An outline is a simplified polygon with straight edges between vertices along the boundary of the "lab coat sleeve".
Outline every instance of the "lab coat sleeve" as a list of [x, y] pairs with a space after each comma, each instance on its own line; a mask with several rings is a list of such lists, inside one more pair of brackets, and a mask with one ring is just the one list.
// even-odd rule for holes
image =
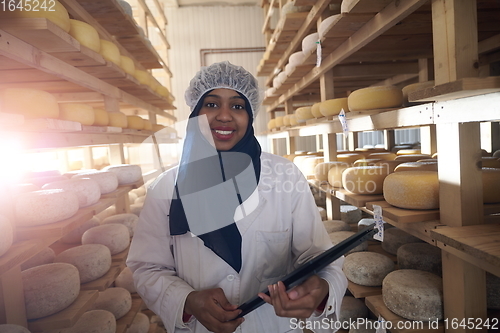
[[[293, 225], [293, 250], [296, 260], [294, 264], [296, 267], [327, 249], [331, 247], [332, 243], [321, 220], [318, 210], [308, 184], [303, 175], [299, 172], [294, 172], [293, 175], [297, 190], [292, 201], [293, 213], [292, 211]], [[341, 257], [322, 270], [318, 275], [320, 277], [327, 281], [329, 286], [329, 293], [327, 302], [324, 311], [319, 316], [314, 315], [308, 320], [321, 320], [327, 317], [334, 320], [338, 320], [341, 303], [347, 287], [347, 280], [342, 270], [344, 257]], [[314, 332], [318, 333], [322, 332], [321, 329]]]
[[162, 179], [150, 186], [132, 241], [126, 265], [132, 270], [134, 282], [138, 293], [147, 305], [153, 312], [160, 316], [168, 332], [174, 332], [176, 327], [185, 328], [182, 317], [185, 301], [189, 293], [194, 290], [191, 286], [177, 276], [175, 261], [171, 248], [171, 237], [169, 232], [168, 215], [170, 203], [170, 186], [166, 186], [161, 182], [166, 180]]

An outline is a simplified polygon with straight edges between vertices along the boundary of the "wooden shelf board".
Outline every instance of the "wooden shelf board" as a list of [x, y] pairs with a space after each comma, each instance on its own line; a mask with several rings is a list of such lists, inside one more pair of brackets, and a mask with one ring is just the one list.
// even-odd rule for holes
[[106, 60], [98, 53], [82, 45], [80, 45], [79, 51], [69, 52], [55, 52], [50, 54], [53, 56], [73, 66], [80, 68], [82, 71], [87, 72], [92, 70], [86, 67], [96, 67], [94, 66], [103, 67], [107, 65]]
[[383, 292], [381, 286], [377, 287], [362, 286], [354, 283], [348, 280], [348, 288], [352, 295], [356, 298], [364, 298], [370, 296], [379, 295]]
[[40, 251], [42, 247], [40, 243], [33, 240], [28, 240], [26, 241], [18, 241], [13, 244], [5, 254], [0, 257], [0, 276], [7, 272], [11, 269], [20, 264], [24, 262], [33, 256]]
[[82, 133], [122, 133], [122, 128], [118, 127], [106, 126], [92, 126], [82, 125]]
[[367, 202], [378, 201], [383, 200], [383, 196], [382, 194], [378, 195], [365, 195], [348, 193], [346, 190], [342, 189], [338, 189], [337, 191], [336, 189], [334, 194], [337, 198], [357, 207], [363, 207], [365, 206]]
[[80, 290], [93, 290], [104, 291], [113, 284], [115, 280], [122, 270], [122, 265], [118, 264], [114, 264], [105, 275], [98, 279], [82, 284]]
[[366, 208], [373, 211], [373, 205], [378, 205], [382, 207], [382, 215], [383, 217], [394, 221], [400, 223], [414, 223], [435, 220], [439, 220], [439, 209], [429, 210], [412, 210], [399, 208], [392, 206], [385, 201], [377, 201], [373, 202], [366, 202]]
[[[367, 306], [377, 317], [380, 316], [385, 320], [392, 323], [391, 333], [408, 333], [412, 332], [419, 333], [444, 333], [444, 325], [440, 321], [437, 329], [430, 328], [428, 322], [420, 322], [422, 326], [419, 330], [417, 324], [419, 321], [414, 321], [403, 318], [395, 314], [386, 307], [383, 301], [382, 295], [377, 295], [373, 296], [369, 296], [365, 298], [365, 303]], [[415, 329], [398, 329], [398, 321], [399, 322], [408, 322], [405, 324], [401, 323], [399, 327], [412, 327]]]
[[94, 302], [98, 296], [98, 291], [94, 290], [89, 290], [87, 291], [81, 291], [77, 299], [67, 308], [53, 315], [30, 321], [28, 321], [28, 329], [33, 332], [54, 330], [73, 326], [83, 313], [91, 309]]
[[26, 119], [23, 125], [15, 129], [24, 132], [44, 132], [48, 131], [55, 132], [76, 132], [81, 131], [82, 127], [80, 123], [72, 121], [56, 119], [44, 118], [40, 118], [38, 119]]
[[128, 313], [126, 314], [122, 317], [117, 320], [117, 327], [122, 325], [127, 327], [128, 328], [132, 323], [135, 317], [140, 310], [143, 304], [143, 301], [138, 294], [132, 294], [132, 306]]
[[139, 62], [147, 69], [159, 68], [163, 68], [162, 64], [159, 60], [159, 58], [156, 52], [153, 48], [143, 37], [138, 34], [133, 35], [116, 36], [117, 41]]
[[113, 263], [124, 264], [127, 258], [129, 250], [129, 247], [126, 247], [128, 248], [118, 254], [112, 255], [112, 261]]

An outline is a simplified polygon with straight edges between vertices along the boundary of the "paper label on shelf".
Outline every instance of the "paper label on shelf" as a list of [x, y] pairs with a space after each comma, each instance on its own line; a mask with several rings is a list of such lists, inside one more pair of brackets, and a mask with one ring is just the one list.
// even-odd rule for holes
[[322, 56], [322, 50], [321, 43], [319, 40], [316, 42], [317, 48], [316, 50], [317, 56], [316, 66], [319, 67], [321, 66]]
[[375, 226], [378, 230], [379, 231], [375, 234], [374, 234], [373, 238], [382, 242], [384, 238], [384, 225], [383, 227], [384, 222], [382, 216], [382, 207], [377, 205], [373, 205], [374, 218], [375, 222]]
[[341, 110], [338, 116], [340, 122], [342, 126], [343, 132], [345, 137], [347, 137], [349, 133], [349, 131], [346, 118], [344, 109], [341, 109]]
[[380, 315], [379, 314], [378, 321], [378, 322], [376, 326], [376, 330], [375, 333], [386, 333], [386, 326], [384, 318]]

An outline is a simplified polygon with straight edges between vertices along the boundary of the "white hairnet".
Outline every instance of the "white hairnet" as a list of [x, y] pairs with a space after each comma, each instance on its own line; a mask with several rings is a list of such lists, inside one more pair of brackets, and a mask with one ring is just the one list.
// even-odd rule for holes
[[191, 81], [189, 86], [185, 93], [185, 99], [188, 106], [193, 110], [196, 106], [202, 96], [208, 91], [220, 88], [225, 88], [232, 89], [244, 95], [248, 100], [251, 106], [254, 120], [259, 109], [260, 103], [260, 95], [258, 87], [258, 83], [254, 76], [241, 66], [236, 66], [227, 61], [223, 61], [206, 67], [202, 67]]

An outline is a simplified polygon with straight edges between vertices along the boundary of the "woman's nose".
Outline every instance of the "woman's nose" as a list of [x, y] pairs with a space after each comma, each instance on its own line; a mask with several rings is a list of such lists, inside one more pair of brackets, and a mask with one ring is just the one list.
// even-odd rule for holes
[[217, 113], [216, 119], [223, 122], [227, 122], [232, 120], [232, 112], [229, 106], [225, 105], [223, 105], [219, 110], [218, 115]]

